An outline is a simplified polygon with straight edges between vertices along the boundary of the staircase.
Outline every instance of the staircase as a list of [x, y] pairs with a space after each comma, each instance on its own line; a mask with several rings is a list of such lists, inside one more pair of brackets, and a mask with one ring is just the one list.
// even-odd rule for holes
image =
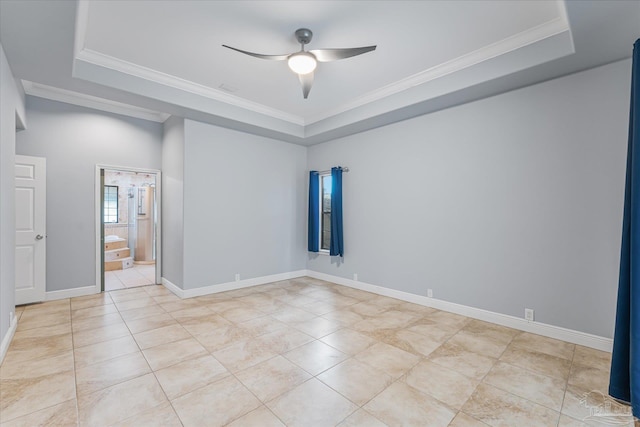
[[122, 270], [133, 266], [133, 259], [130, 255], [130, 250], [127, 244], [127, 239], [117, 239], [119, 240], [107, 241], [104, 245], [104, 271]]

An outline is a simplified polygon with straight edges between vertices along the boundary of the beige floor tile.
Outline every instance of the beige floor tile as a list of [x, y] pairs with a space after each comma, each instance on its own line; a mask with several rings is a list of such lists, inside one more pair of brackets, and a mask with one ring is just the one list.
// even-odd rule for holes
[[571, 361], [573, 357], [575, 345], [573, 344], [531, 333], [523, 332], [514, 338], [512, 342], [513, 346], [530, 350], [569, 360]]
[[321, 317], [317, 317], [306, 321], [293, 323], [292, 322], [291, 326], [317, 339], [325, 336], [342, 328], [342, 325], [336, 322], [333, 322]]
[[239, 323], [261, 317], [266, 315], [266, 313], [257, 309], [249, 307], [242, 307], [240, 308], [234, 308], [224, 311], [217, 313], [221, 316], [227, 320], [234, 323]]
[[450, 344], [457, 345], [465, 350], [493, 358], [499, 358], [507, 347], [509, 342], [502, 341], [498, 341], [489, 336], [477, 334], [463, 329], [447, 341]]
[[44, 302], [24, 305], [22, 307], [25, 312], [31, 312], [46, 313], [48, 314], [56, 312], [68, 312], [70, 309], [70, 299], [64, 299]]
[[138, 345], [142, 350], [164, 344], [189, 338], [191, 338], [191, 335], [178, 323], [169, 325], [135, 334], [133, 336]]
[[73, 344], [75, 348], [77, 348], [110, 340], [127, 336], [130, 336], [130, 329], [122, 322], [113, 324], [96, 328], [79, 331], [73, 334]]
[[126, 322], [127, 326], [131, 332], [131, 333], [135, 334], [146, 331], [155, 329], [166, 326], [177, 324], [177, 321], [167, 313], [162, 313], [154, 316], [146, 317], [140, 319], [130, 320]]
[[13, 360], [24, 361], [37, 358], [54, 356], [63, 353], [67, 352], [72, 349], [72, 333], [58, 333], [68, 330], [68, 324], [50, 327], [38, 328], [16, 332], [5, 357], [5, 361]]
[[365, 350], [376, 343], [377, 341], [359, 332], [349, 329], [342, 329], [319, 339], [323, 342], [349, 355], [353, 355]]
[[574, 354], [573, 363], [605, 370], [610, 370], [611, 362], [611, 353], [597, 350], [577, 345], [576, 345]]
[[157, 304], [162, 304], [174, 302], [181, 301], [181, 298], [171, 293], [168, 294], [152, 295], [150, 295], [154, 300]]
[[130, 321], [140, 319], [165, 313], [165, 310], [159, 305], [151, 305], [143, 307], [132, 309], [120, 312], [121, 317], [126, 321]]
[[198, 341], [193, 338], [188, 338], [183, 340], [162, 344], [142, 351], [153, 371], [156, 371], [183, 361], [206, 355], [207, 351]]
[[462, 408], [463, 412], [494, 427], [508, 427], [529, 425], [534, 426], [556, 426], [559, 418], [559, 413], [486, 384], [480, 384], [472, 396]]
[[319, 302], [299, 307], [304, 310], [320, 316], [324, 315], [337, 310], [339, 310], [344, 307], [329, 301], [322, 300]]
[[1, 424], [2, 427], [23, 427], [46, 426], [77, 426], [77, 408], [75, 399], [71, 399], [53, 406], [42, 409]]
[[387, 427], [385, 424], [375, 417], [364, 410], [360, 409], [348, 417], [337, 426], [339, 427]]
[[369, 333], [370, 336], [378, 340], [416, 355], [421, 356], [427, 356], [442, 344], [442, 343], [430, 337], [418, 334], [414, 332], [406, 330], [391, 330], [389, 331], [384, 331]]
[[200, 319], [212, 316], [216, 314], [210, 309], [206, 306], [202, 305], [197, 305], [192, 307], [186, 308], [179, 310], [173, 311], [169, 314], [180, 323], [200, 320]]
[[139, 351], [137, 344], [131, 336], [123, 337], [86, 346], [74, 349], [74, 353], [76, 368], [78, 368], [102, 362]]
[[129, 300], [133, 300], [141, 298], [146, 298], [149, 296], [145, 289], [146, 288], [135, 288], [131, 289], [126, 289], [113, 291], [109, 292], [110, 295], [114, 302], [123, 302]]
[[427, 317], [424, 317], [413, 323], [411, 327], [405, 328], [409, 331], [417, 333], [431, 338], [442, 343], [449, 339], [458, 332], [460, 331], [463, 326], [459, 324], [452, 324], [440, 323]]
[[266, 406], [262, 406], [228, 424], [228, 427], [286, 427]]
[[224, 365], [229, 371], [236, 372], [248, 368], [276, 356], [279, 353], [273, 349], [272, 343], [268, 340], [263, 339], [264, 336], [255, 338], [251, 337], [235, 341], [230, 345], [212, 353], [214, 357]]
[[476, 335], [490, 338], [496, 341], [508, 344], [512, 341], [514, 337], [520, 334], [521, 332], [517, 330], [503, 326], [490, 323], [474, 319], [471, 319], [463, 328], [464, 331], [472, 333]]
[[316, 315], [307, 311], [291, 306], [290, 306], [285, 309], [281, 310], [271, 313], [271, 316], [281, 321], [289, 324], [294, 323], [306, 321], [316, 317]]
[[420, 357], [384, 343], [378, 343], [355, 356], [355, 358], [363, 362], [388, 374], [396, 379], [403, 375], [419, 362]]
[[76, 369], [76, 382], [78, 395], [90, 393], [124, 382], [151, 372], [151, 371], [146, 361], [141, 352], [136, 352], [102, 362]]
[[486, 427], [488, 425], [460, 411], [453, 420], [448, 427]]
[[232, 375], [182, 396], [172, 401], [173, 406], [185, 427], [222, 426], [248, 413], [261, 406], [259, 400], [252, 394]]
[[468, 377], [478, 380], [482, 379], [490, 370], [497, 360], [480, 354], [468, 351], [461, 347], [447, 342], [434, 351], [427, 359], [439, 365], [456, 371]]
[[[632, 417], [630, 407], [617, 402], [605, 393], [595, 390], [581, 389], [575, 386], [569, 385], [565, 393], [562, 410], [562, 414], [591, 426], [618, 425], [632, 425]], [[605, 412], [617, 414], [610, 419], [611, 423], [607, 423], [606, 420], [599, 418], [596, 414]], [[569, 420], [565, 420], [565, 424], [569, 425]]]
[[288, 391], [312, 377], [312, 376], [280, 355], [242, 371], [236, 373], [236, 377], [255, 395], [264, 403]]
[[437, 310], [432, 313], [426, 316], [428, 319], [444, 325], [450, 325], [448, 326], [463, 328], [472, 320], [468, 318], [457, 314], [439, 310]]
[[284, 353], [301, 346], [314, 340], [312, 337], [291, 327], [286, 327], [261, 336], [259, 338], [270, 344], [270, 348], [277, 354]]
[[606, 393], [609, 386], [609, 371], [579, 364], [573, 364], [571, 368], [568, 384], [580, 388], [588, 390], [597, 390]]
[[437, 427], [446, 426], [455, 417], [455, 412], [433, 398], [424, 394], [402, 382], [395, 382], [363, 407], [367, 411], [388, 425], [392, 426], [407, 425], [405, 426]]
[[393, 382], [394, 378], [387, 374], [381, 371], [355, 359], [349, 359], [328, 370], [317, 376], [317, 378], [347, 398], [358, 406], [362, 406], [383, 390]]
[[195, 307], [204, 305], [204, 303], [201, 299], [191, 298], [189, 299], [181, 299], [177, 301], [167, 302], [159, 304], [162, 309], [167, 312], [170, 313], [177, 311]]
[[403, 304], [405, 301], [393, 298], [380, 295], [374, 295], [367, 299], [368, 302], [389, 308], [394, 308]]
[[80, 426], [97, 426], [114, 424], [158, 406], [167, 400], [153, 373], [142, 376], [92, 393], [78, 396], [78, 406]]
[[370, 317], [379, 315], [384, 312], [390, 308], [379, 306], [381, 305], [374, 304], [368, 301], [363, 301], [349, 306], [349, 310], [362, 316]]
[[207, 355], [184, 361], [155, 372], [156, 376], [167, 396], [171, 400], [196, 389], [219, 380], [229, 375], [229, 373], [212, 355]]
[[124, 311], [157, 305], [156, 301], [150, 296], [148, 296], [141, 298], [137, 298], [132, 300], [122, 301], [118, 301], [114, 303], [119, 311]]
[[124, 324], [122, 317], [119, 313], [113, 313], [102, 316], [91, 317], [87, 318], [78, 320], [74, 320], [71, 326], [74, 333], [83, 330], [87, 330], [99, 328], [104, 326], [113, 325], [119, 323]]
[[72, 370], [52, 374], [22, 379], [0, 379], [0, 422], [8, 421], [75, 398], [75, 380], [74, 371]]
[[70, 301], [71, 306], [71, 310], [75, 310], [104, 305], [111, 304], [113, 303], [113, 301], [108, 293], [105, 292], [97, 294], [91, 295], [73, 298]]
[[72, 317], [74, 321], [91, 317], [100, 316], [117, 312], [118, 310], [114, 304], [106, 304], [102, 305], [74, 310], [71, 313]]
[[210, 333], [214, 333], [220, 329], [234, 325], [230, 322], [217, 314], [210, 314], [205, 316], [191, 318], [180, 320], [180, 324], [190, 333], [193, 335], [205, 334]]
[[358, 322], [353, 325], [353, 329], [363, 332], [373, 332], [377, 330], [384, 329], [404, 328], [408, 326], [419, 318], [419, 316], [413, 313], [403, 312], [395, 310], [388, 310], [374, 317]]
[[288, 427], [312, 427], [316, 426], [320, 427], [336, 425], [359, 408], [345, 398], [316, 379], [313, 378], [266, 404]]
[[341, 309], [329, 312], [321, 316], [324, 318], [331, 321], [336, 322], [346, 327], [353, 327], [353, 325], [365, 320], [365, 316], [360, 315], [352, 311], [347, 308], [341, 308]]
[[285, 357], [312, 375], [316, 375], [334, 366], [350, 356], [320, 341], [312, 341], [284, 354]]
[[510, 364], [521, 367], [546, 376], [567, 380], [569, 376], [571, 365], [570, 360], [550, 355], [546, 353], [539, 352], [518, 347], [511, 344], [499, 359]]
[[545, 376], [531, 371], [502, 362], [498, 362], [486, 376], [484, 382], [488, 384], [559, 412], [561, 409], [566, 385], [564, 380]]
[[421, 316], [425, 316], [434, 313], [436, 309], [429, 307], [413, 303], [408, 302], [404, 302], [395, 307], [396, 310], [405, 311], [417, 314]]
[[240, 323], [236, 326], [246, 329], [251, 335], [256, 336], [264, 335], [287, 327], [288, 325], [268, 315], [267, 315]]
[[182, 427], [182, 424], [170, 403], [163, 403], [158, 406], [148, 409], [114, 424], [109, 427]]
[[208, 351], [212, 353], [233, 345], [237, 343], [243, 342], [254, 337], [253, 332], [249, 329], [237, 326], [225, 326], [216, 329], [208, 333], [194, 335], [195, 337]]
[[150, 296], [159, 296], [170, 295], [174, 295], [173, 293], [162, 285], [150, 285], [152, 286], [147, 286], [143, 288]]
[[572, 418], [565, 415], [561, 415], [558, 423], [558, 427], [588, 427], [588, 425], [584, 423], [583, 422]]
[[16, 331], [19, 332], [31, 329], [47, 327], [62, 324], [69, 324], [71, 321], [71, 317], [70, 310], [48, 313], [41, 313], [37, 310], [28, 310], [26, 309], [22, 314], [18, 323]]
[[478, 381], [465, 376], [453, 370], [441, 366], [427, 360], [423, 360], [410, 370], [403, 381], [412, 387], [422, 392], [435, 398], [453, 408], [460, 409], [474, 391], [478, 384]]
[[31, 379], [73, 370], [74, 366], [73, 351], [66, 351], [66, 352], [51, 356], [45, 356], [40, 358], [24, 360], [19, 358], [11, 358], [7, 357], [0, 366], [0, 379], [9, 380]]

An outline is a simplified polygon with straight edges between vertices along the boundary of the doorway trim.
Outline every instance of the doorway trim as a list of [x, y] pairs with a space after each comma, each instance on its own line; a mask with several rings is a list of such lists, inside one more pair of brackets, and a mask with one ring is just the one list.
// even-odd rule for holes
[[101, 194], [101, 171], [106, 170], [115, 170], [125, 172], [155, 174], [156, 178], [155, 189], [156, 187], [156, 210], [157, 214], [155, 234], [156, 268], [155, 267], [156, 284], [161, 283], [161, 262], [162, 258], [161, 245], [162, 228], [161, 213], [162, 209], [161, 186], [162, 178], [160, 170], [154, 169], [139, 168], [101, 164], [96, 164], [95, 175], [95, 182], [94, 201], [95, 207], [94, 216], [95, 220], [96, 254], [96, 276], [95, 293], [102, 293], [102, 268], [103, 270], [102, 256], [104, 245], [102, 234], [102, 211], [101, 207], [102, 203]]

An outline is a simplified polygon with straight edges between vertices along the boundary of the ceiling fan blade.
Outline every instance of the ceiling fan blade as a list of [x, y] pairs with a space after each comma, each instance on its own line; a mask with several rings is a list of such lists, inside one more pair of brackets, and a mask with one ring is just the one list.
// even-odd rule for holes
[[286, 60], [290, 55], [291, 54], [279, 55], [269, 55], [254, 53], [242, 50], [226, 45], [222, 45], [222, 46], [235, 51], [251, 56], [261, 59], [270, 60]]
[[305, 74], [298, 74], [300, 82], [302, 86], [303, 96], [306, 100], [313, 84], [314, 78], [314, 74], [315, 73], [312, 72]]
[[375, 50], [377, 46], [375, 44], [374, 46], [358, 47], [354, 48], [332, 49], [324, 49], [310, 50], [309, 52], [313, 54], [319, 62], [328, 62], [347, 58], [359, 55]]

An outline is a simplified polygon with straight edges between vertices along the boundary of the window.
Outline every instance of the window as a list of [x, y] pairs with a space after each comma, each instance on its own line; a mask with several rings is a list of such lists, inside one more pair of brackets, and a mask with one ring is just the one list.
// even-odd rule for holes
[[320, 242], [320, 250], [330, 250], [331, 230], [331, 203], [332, 181], [332, 177], [330, 173], [319, 175], [321, 188], [320, 194], [322, 199], [321, 201]]
[[118, 186], [104, 185], [104, 206], [103, 210], [104, 218], [104, 223], [118, 223]]

